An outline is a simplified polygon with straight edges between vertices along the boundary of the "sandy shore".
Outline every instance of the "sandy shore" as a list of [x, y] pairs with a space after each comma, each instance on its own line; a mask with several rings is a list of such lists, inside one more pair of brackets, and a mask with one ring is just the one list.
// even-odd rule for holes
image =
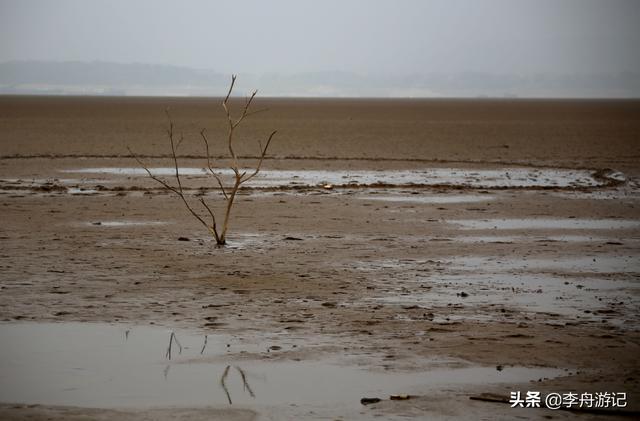
[[[273, 128], [280, 130], [264, 169], [273, 173], [323, 171], [343, 176], [346, 185], [326, 189], [314, 182], [279, 182], [244, 192], [236, 205], [227, 247], [220, 249], [175, 198], [141, 174], [98, 172], [97, 168], [136, 168], [125, 147], [130, 146], [154, 168], [169, 167], [162, 109], [169, 104], [178, 127], [184, 128], [183, 168], [202, 168], [197, 131], [205, 126], [213, 140], [224, 134], [222, 115], [214, 100], [0, 97], [0, 202], [2, 206], [0, 319], [10, 322], [100, 322], [163, 326], [206, 334], [231, 334], [280, 348], [227, 355], [230, 361], [308, 361], [337, 358], [365, 369], [398, 372], [430, 370], [435, 359], [447, 359], [447, 366], [514, 367], [550, 367], [562, 370], [564, 375], [534, 383], [474, 384], [412, 392], [414, 399], [381, 403], [347, 409], [248, 405], [232, 413], [225, 407], [119, 412], [120, 419], [213, 419], [349, 419], [382, 417], [528, 419], [574, 417], [573, 412], [511, 408], [505, 404], [469, 400], [469, 396], [490, 392], [506, 396], [513, 390], [627, 392], [628, 410], [639, 410], [638, 350], [640, 253], [640, 103], [631, 101], [505, 101], [261, 100], [258, 105], [270, 108], [247, 125], [245, 154], [255, 156], [256, 140]], [[12, 419], [112, 419], [114, 409], [84, 409], [53, 406], [35, 407], [8, 403], [0, 406], [0, 417]], [[201, 191], [219, 212], [222, 205], [209, 180], [195, 173], [184, 181], [194, 192]], [[409, 183], [384, 182], [401, 171], [417, 178]], [[437, 168], [443, 181], [430, 186], [428, 181]], [[350, 180], [373, 171], [374, 182]], [[569, 186], [555, 185], [556, 177], [570, 177]], [[513, 181], [523, 173], [529, 184]], [[215, 156], [225, 152], [219, 143]]]

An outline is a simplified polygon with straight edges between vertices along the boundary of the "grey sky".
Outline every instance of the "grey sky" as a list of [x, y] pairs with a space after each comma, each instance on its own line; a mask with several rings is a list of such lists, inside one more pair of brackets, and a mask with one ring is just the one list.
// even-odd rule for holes
[[640, 71], [640, 1], [636, 0], [344, 0], [245, 0], [241, 1], [167, 0], [0, 0], [0, 62], [20, 60], [91, 61], [166, 64], [213, 70], [220, 73], [289, 74], [305, 72], [353, 72], [364, 76], [387, 77], [449, 73], [481, 72], [513, 76], [542, 74], [563, 75], [630, 72]]

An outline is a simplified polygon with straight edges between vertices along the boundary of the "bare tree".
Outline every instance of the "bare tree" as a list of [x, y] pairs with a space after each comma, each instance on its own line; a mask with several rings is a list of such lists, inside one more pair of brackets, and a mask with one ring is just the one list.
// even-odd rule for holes
[[145, 163], [129, 149], [131, 154], [150, 177], [166, 189], [179, 197], [191, 215], [198, 221], [207, 228], [216, 240], [217, 245], [226, 245], [226, 237], [231, 213], [236, 196], [242, 185], [256, 176], [259, 172], [270, 144], [277, 131], [272, 131], [264, 145], [259, 141], [260, 154], [255, 168], [248, 170], [241, 170], [239, 163], [239, 158], [234, 148], [235, 132], [239, 125], [249, 116], [265, 110], [249, 111], [253, 101], [257, 93], [257, 89], [246, 99], [241, 113], [236, 118], [231, 114], [229, 102], [236, 80], [236, 75], [232, 75], [231, 83], [227, 94], [222, 103], [228, 122], [227, 147], [230, 155], [231, 163], [230, 167], [233, 173], [234, 182], [231, 186], [225, 186], [221, 175], [212, 166], [212, 157], [210, 153], [210, 145], [204, 129], [199, 132], [204, 144], [207, 163], [207, 173], [214, 178], [221, 193], [226, 203], [222, 226], [218, 227], [215, 213], [202, 196], [197, 199], [203, 209], [199, 212], [195, 209], [190, 198], [186, 194], [181, 180], [177, 154], [177, 150], [185, 138], [181, 135], [176, 139], [174, 123], [167, 109], [166, 113], [169, 123], [167, 134], [170, 145], [175, 171], [174, 176], [176, 182], [175, 186], [153, 174]]

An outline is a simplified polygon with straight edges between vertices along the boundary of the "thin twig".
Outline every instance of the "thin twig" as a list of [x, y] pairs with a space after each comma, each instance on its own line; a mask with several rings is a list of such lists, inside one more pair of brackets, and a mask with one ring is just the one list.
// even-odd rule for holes
[[260, 113], [264, 112], [269, 111], [269, 108], [264, 108], [260, 109], [253, 111], [247, 113], [246, 116], [247, 117]]
[[148, 175], [151, 178], [155, 181], [159, 183], [164, 187], [169, 190], [177, 194], [179, 194], [177, 190], [162, 179], [154, 175], [139, 157], [127, 146], [127, 148], [130, 154], [145, 171]]
[[231, 365], [227, 365], [221, 378], [220, 383], [223, 389], [226, 394], [229, 403], [231, 406], [232, 402], [231, 397], [228, 389], [226, 385], [226, 378], [228, 374]]
[[236, 366], [235, 365], [236, 370], [240, 373], [243, 382], [243, 386], [245, 390], [249, 393], [252, 398], [255, 398], [255, 395], [250, 386], [247, 380], [246, 374], [245, 373], [240, 367]]
[[174, 332], [173, 334], [173, 338], [176, 344], [178, 345], [179, 349], [179, 354], [183, 353], [182, 352], [182, 346], [178, 340], [176, 335], [175, 334]]
[[182, 346], [178, 340], [176, 334], [175, 336], [175, 332], [172, 331], [170, 337], [169, 343], [165, 356], [167, 359], [171, 360], [172, 350], [172, 345], [174, 341], [179, 348], [179, 354], [181, 354], [182, 350]]
[[226, 114], [229, 125], [229, 129], [227, 139], [227, 146], [232, 159], [233, 159], [233, 163], [231, 168], [234, 172], [237, 177], [238, 173], [238, 160], [235, 152], [233, 146], [233, 138], [234, 130], [239, 122], [234, 124], [234, 122], [227, 104], [230, 95], [234, 85], [236, 76], [233, 74], [230, 89], [225, 99], [222, 104]]
[[221, 180], [221, 179], [213, 169], [211, 163], [211, 158], [209, 150], [209, 145], [208, 140], [205, 134], [206, 129], [202, 129], [200, 133], [203, 140], [205, 144], [207, 161], [207, 166], [210, 173], [217, 181], [220, 188], [226, 200], [229, 198], [226, 191]]
[[[174, 124], [168, 109], [165, 112], [169, 120], [169, 126], [167, 133], [170, 142], [174, 164], [175, 174], [174, 174], [178, 186], [174, 187], [164, 180], [154, 175], [150, 170], [145, 163], [141, 161], [131, 149], [127, 147], [130, 153], [142, 168], [143, 168], [150, 178], [162, 185], [163, 187], [177, 195], [182, 201], [187, 209], [192, 215], [196, 219], [209, 230], [211, 231], [213, 227], [210, 227], [204, 220], [192, 207], [185, 196], [180, 177], [179, 166], [176, 153], [176, 149], [174, 139]], [[216, 234], [216, 240], [219, 238]]]
[[175, 333], [171, 332], [170, 338], [167, 350], [165, 354], [165, 358], [171, 360], [171, 352], [173, 340], [173, 336], [174, 334]]
[[207, 345], [208, 336], [206, 335], [205, 334], [204, 341], [201, 351], [200, 352], [201, 356], [202, 355]]
[[202, 197], [199, 198], [201, 199], [199, 199], [201, 203], [205, 208], [208, 212], [212, 220], [212, 225], [207, 227], [216, 240], [219, 245], [219, 235], [217, 231], [217, 227], [215, 215], [213, 211], [211, 209], [206, 203]]
[[257, 166], [256, 167], [255, 171], [250, 175], [244, 179], [243, 178], [242, 183], [248, 181], [259, 173], [260, 170], [266, 154], [268, 148], [272, 140], [272, 139], [277, 132], [278, 131], [273, 131], [270, 135], [263, 149], [261, 147], [261, 155]]
[[235, 124], [237, 127], [248, 114], [248, 111], [254, 99], [257, 94], [257, 90], [254, 90], [249, 98], [246, 102], [241, 115], [238, 119]]

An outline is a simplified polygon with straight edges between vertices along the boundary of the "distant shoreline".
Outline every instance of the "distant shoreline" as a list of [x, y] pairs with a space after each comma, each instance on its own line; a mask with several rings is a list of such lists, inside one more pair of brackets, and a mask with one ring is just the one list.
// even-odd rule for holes
[[[631, 102], [640, 101], [640, 96], [628, 97], [596, 97], [560, 96], [556, 97], [514, 96], [447, 96], [417, 97], [343, 96], [286, 96], [262, 96], [261, 100], [271, 100], [276, 101], [280, 100], [345, 101], [457, 101], [477, 101], [526, 102], [530, 101], [539, 102], [549, 101], [554, 102], [570, 101], [619, 102]], [[75, 98], [96, 99], [100, 98], [141, 99], [183, 99], [206, 100], [211, 99], [222, 100], [224, 96], [214, 95], [144, 95], [94, 94], [40, 93], [0, 93], [0, 97], [9, 98], [31, 97], [36, 98]]]
[[[505, 74], [475, 71], [457, 72], [428, 72], [404, 75], [399, 68], [397, 74], [377, 74], [373, 68], [373, 73], [362, 74], [354, 72], [330, 71], [268, 74], [242, 73], [238, 75], [238, 93], [249, 92], [257, 88], [262, 97], [393, 98], [620, 98], [640, 98], [640, 72], [634, 71], [613, 73], [609, 72], [559, 73], [541, 73]], [[225, 96], [231, 74], [213, 70], [154, 64], [102, 62], [9, 61], [0, 63], [0, 94], [128, 96]]]

